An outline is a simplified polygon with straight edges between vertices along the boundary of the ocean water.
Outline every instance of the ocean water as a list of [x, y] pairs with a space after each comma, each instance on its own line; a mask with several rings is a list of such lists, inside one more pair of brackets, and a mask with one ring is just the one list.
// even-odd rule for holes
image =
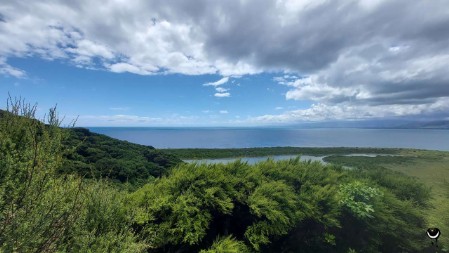
[[260, 147], [292, 146], [299, 147], [374, 147], [397, 148], [411, 148], [449, 151], [449, 130], [435, 129], [360, 129], [352, 128], [312, 129], [282, 128], [166, 128], [90, 127], [91, 131], [107, 135], [114, 138], [140, 144], [153, 146], [157, 148], [237, 148]]

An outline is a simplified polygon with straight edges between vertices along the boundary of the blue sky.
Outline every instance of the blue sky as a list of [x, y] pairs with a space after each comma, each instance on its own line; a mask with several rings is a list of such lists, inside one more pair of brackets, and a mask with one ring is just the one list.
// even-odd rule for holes
[[369, 1], [283, 0], [176, 1], [150, 0], [95, 2], [84, 0], [69, 2], [61, 0], [23, 1], [5, 0], [0, 5], [0, 95], [0, 107], [4, 109], [8, 92], [15, 97], [22, 97], [32, 103], [37, 102], [40, 117], [55, 103], [67, 122], [78, 117], [77, 126], [246, 126], [291, 125], [308, 122], [401, 119], [426, 120], [449, 120], [449, 19], [447, 3], [443, 0], [430, 1], [384, 0]]
[[[285, 94], [288, 90], [287, 86], [280, 85], [272, 79], [283, 74], [265, 73], [235, 78], [230, 77], [228, 82], [219, 86], [229, 93], [229, 97], [218, 97], [214, 94], [218, 93], [215, 87], [206, 84], [223, 79], [219, 74], [199, 75], [167, 74], [161, 75], [139, 75], [131, 73], [116, 73], [100, 70], [91, 70], [77, 67], [62, 61], [50, 61], [34, 57], [9, 59], [11, 64], [27, 72], [27, 78], [17, 78], [9, 76], [2, 76], [0, 80], [4, 84], [0, 88], [1, 95], [9, 93], [13, 96], [26, 98], [28, 102], [37, 102], [40, 118], [51, 107], [57, 104], [61, 116], [65, 116], [68, 123], [70, 119], [78, 118], [77, 125], [82, 126], [217, 126], [234, 126], [255, 124], [246, 121], [251, 118], [268, 113], [276, 114], [284, 111], [310, 107], [310, 101], [294, 101], [285, 99]], [[6, 99], [1, 104], [3, 109], [6, 105]]]

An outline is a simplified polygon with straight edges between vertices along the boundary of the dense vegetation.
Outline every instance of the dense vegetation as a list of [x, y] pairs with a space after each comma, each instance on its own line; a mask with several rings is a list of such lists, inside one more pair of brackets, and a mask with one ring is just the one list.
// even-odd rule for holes
[[153, 147], [140, 145], [118, 140], [101, 134], [92, 133], [88, 129], [80, 128], [65, 129], [67, 136], [63, 142], [66, 149], [74, 149], [73, 152], [67, 153], [64, 157], [64, 162], [59, 171], [62, 173], [76, 173], [83, 176], [98, 178], [109, 178], [121, 182], [129, 182], [135, 184], [141, 184], [150, 178], [162, 176], [171, 168], [182, 161], [178, 158], [155, 149]]
[[145, 186], [131, 195], [134, 205], [139, 207], [138, 230], [152, 240], [147, 242], [154, 247], [156, 252], [195, 252], [221, 240], [233, 240], [236, 247], [245, 247], [253, 251], [276, 252], [346, 252], [351, 249], [357, 252], [419, 252], [426, 243], [422, 235], [422, 229], [425, 225], [422, 209], [426, 204], [428, 190], [421, 185], [416, 185], [419, 195], [408, 194], [410, 182], [408, 177], [401, 177], [399, 181], [396, 174], [384, 173], [384, 181], [394, 180], [394, 191], [390, 191], [387, 183], [383, 184], [377, 183], [371, 174], [357, 173], [353, 171], [345, 171], [338, 167], [324, 166], [317, 162], [312, 163], [293, 160], [275, 162], [271, 160], [252, 166], [238, 161], [227, 165], [188, 164], [180, 166], [168, 176]]
[[[133, 163], [154, 161], [146, 156], [144, 161], [130, 154], [140, 154], [146, 150], [153, 151], [161, 157], [169, 157], [153, 149], [115, 142], [78, 129], [68, 132], [60, 128], [54, 109], [50, 111], [45, 125], [33, 119], [35, 108], [16, 102], [8, 109], [12, 113], [0, 118], [0, 252], [294, 252], [422, 252], [430, 243], [422, 234], [426, 226], [424, 212], [428, 204], [429, 189], [415, 180], [400, 173], [380, 168], [345, 170], [341, 167], [296, 159], [276, 162], [272, 160], [252, 165], [240, 162], [213, 165], [180, 163], [175, 168], [152, 174], [150, 169], [137, 172], [131, 170], [125, 173], [143, 179], [151, 175], [159, 177], [131, 192], [121, 190], [117, 185], [96, 177], [111, 174], [113, 164], [104, 163], [102, 167], [91, 166], [95, 178], [85, 179], [86, 171], [80, 167], [64, 168], [78, 160], [89, 165], [102, 159], [100, 154], [94, 152], [82, 153], [91, 147], [111, 159], [126, 161], [125, 157], [132, 157]], [[117, 149], [130, 150], [126, 155], [113, 153]], [[130, 180], [131, 176], [117, 177], [121, 181]], [[87, 137], [86, 149], [80, 140]], [[72, 134], [80, 135], [75, 141]], [[109, 147], [108, 142], [119, 147]]]

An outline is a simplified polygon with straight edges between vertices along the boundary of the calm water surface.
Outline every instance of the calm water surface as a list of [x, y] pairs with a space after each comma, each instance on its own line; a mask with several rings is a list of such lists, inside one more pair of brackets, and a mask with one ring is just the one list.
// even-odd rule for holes
[[90, 127], [91, 131], [107, 135], [119, 139], [145, 145], [149, 145], [159, 148], [237, 148], [260, 147], [292, 146], [301, 147], [375, 147], [398, 148], [412, 148], [449, 151], [449, 130], [429, 129], [344, 129], [340, 128], [324, 129], [267, 128], [137, 128], [97, 127]]

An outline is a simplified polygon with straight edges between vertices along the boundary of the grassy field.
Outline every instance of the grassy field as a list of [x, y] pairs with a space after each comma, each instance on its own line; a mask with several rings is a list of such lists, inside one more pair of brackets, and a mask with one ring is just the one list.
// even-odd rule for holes
[[[408, 149], [359, 148], [307, 148], [285, 147], [275, 147], [273, 148], [220, 149], [168, 149], [164, 151], [177, 155], [183, 159], [209, 159], [218, 158], [241, 157], [269, 156], [278, 155], [306, 155], [325, 156], [324, 161], [345, 166], [356, 167], [363, 167], [368, 168], [372, 166], [381, 166], [417, 178], [427, 186], [431, 188], [433, 197], [430, 201], [431, 206], [427, 211], [428, 214], [427, 219], [429, 227], [437, 227], [442, 231], [442, 235], [439, 240], [441, 250], [449, 251], [449, 152]], [[386, 154], [394, 156], [378, 156], [374, 157], [358, 156], [346, 156], [350, 154]], [[425, 236], [425, 229], [423, 229], [423, 236]]]
[[363, 157], [334, 155], [323, 158], [327, 162], [348, 166], [357, 167], [363, 166], [367, 167], [374, 166], [380, 166], [412, 176], [417, 178], [426, 185], [431, 188], [433, 197], [430, 201], [431, 207], [427, 210], [428, 214], [428, 227], [437, 227], [442, 231], [442, 235], [439, 241], [441, 247], [449, 252], [449, 238], [448, 234], [449, 230], [449, 152], [420, 150], [401, 149], [397, 154], [402, 156], [393, 156]]

